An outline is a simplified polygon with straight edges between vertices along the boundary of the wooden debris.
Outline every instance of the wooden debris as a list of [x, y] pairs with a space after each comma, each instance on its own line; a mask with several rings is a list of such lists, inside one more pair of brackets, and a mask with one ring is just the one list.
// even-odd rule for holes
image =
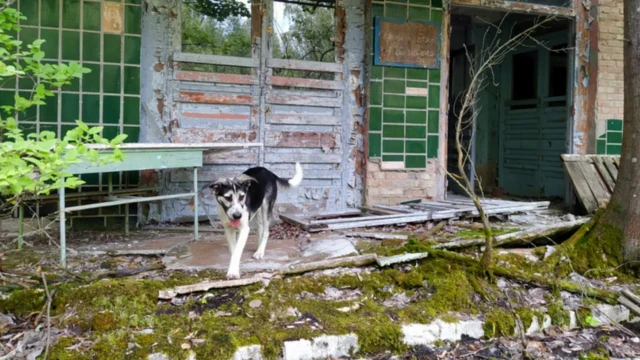
[[619, 156], [605, 155], [566, 155], [562, 155], [563, 164], [567, 171], [576, 194], [580, 202], [588, 213], [594, 213], [601, 205], [609, 200], [613, 191], [617, 179]]
[[426, 231], [423, 235], [423, 237], [435, 235], [436, 234], [443, 230], [447, 222], [446, 221], [442, 221], [437, 224], [437, 225], [430, 229]]
[[627, 298], [634, 303], [639, 306], [640, 306], [640, 297], [627, 290], [622, 290], [621, 293], [621, 295]]
[[140, 267], [141, 268], [126, 269], [110, 272], [98, 276], [95, 280], [100, 280], [106, 278], [119, 278], [123, 277], [134, 276], [146, 272], [161, 270], [165, 269], [167, 267], [162, 263], [157, 263], [151, 265]]
[[635, 303], [626, 297], [625, 296], [621, 296], [617, 298], [619, 303], [627, 308], [636, 315], [640, 315], [640, 306], [639, 306]]
[[364, 254], [366, 255], [361, 255], [338, 258], [325, 260], [314, 262], [291, 265], [285, 269], [280, 271], [281, 274], [286, 275], [290, 275], [303, 273], [318, 270], [322, 270], [343, 267], [356, 267], [369, 265], [375, 263], [377, 258], [376, 254]]
[[[494, 237], [494, 246], [503, 246], [509, 244], [529, 244], [534, 241], [543, 238], [549, 237], [558, 234], [572, 231], [589, 222], [589, 217], [577, 220], [546, 225], [535, 226], [531, 228], [511, 233], [500, 235]], [[477, 238], [479, 239], [461, 240], [453, 241], [441, 244], [434, 245], [433, 248], [440, 249], [453, 249], [474, 246], [482, 246], [485, 242], [485, 238]]]
[[482, 224], [480, 223], [475, 222], [473, 223], [469, 223], [458, 221], [456, 222], [455, 222], [451, 225], [458, 227], [473, 230], [483, 230], [484, 228]]
[[408, 240], [408, 235], [396, 234], [379, 233], [357, 232], [347, 232], [343, 234], [348, 237], [352, 237], [367, 238], [382, 240]]
[[237, 287], [251, 285], [262, 281], [264, 279], [257, 277], [243, 279], [231, 280], [211, 281], [188, 285], [180, 286], [165, 290], [160, 290], [159, 293], [158, 298], [164, 300], [170, 300], [177, 296], [197, 292], [203, 292], [211, 289], [215, 289]]
[[426, 258], [429, 254], [425, 252], [423, 253], [409, 253], [392, 256], [383, 257], [379, 257], [376, 259], [377, 265], [381, 267], [385, 267], [394, 264], [412, 261]]

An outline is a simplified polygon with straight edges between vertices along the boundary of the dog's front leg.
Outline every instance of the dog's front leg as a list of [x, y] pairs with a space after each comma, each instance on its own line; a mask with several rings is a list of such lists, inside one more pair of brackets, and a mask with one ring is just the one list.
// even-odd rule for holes
[[230, 263], [227, 275], [227, 279], [236, 279], [240, 278], [240, 262], [242, 254], [248, 238], [249, 232], [249, 226], [242, 226], [238, 233], [238, 240], [232, 254]]
[[224, 228], [228, 245], [228, 248], [230, 252], [230, 255], [233, 255], [237, 240], [237, 233], [236, 229], [228, 227]]

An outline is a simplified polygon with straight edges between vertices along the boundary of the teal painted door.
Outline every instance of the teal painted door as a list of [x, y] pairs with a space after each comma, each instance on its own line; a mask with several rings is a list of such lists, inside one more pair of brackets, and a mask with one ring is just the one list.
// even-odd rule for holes
[[499, 184], [507, 194], [526, 197], [563, 197], [565, 190], [565, 178], [560, 156], [566, 149], [567, 113], [567, 74], [569, 56], [566, 50], [567, 33], [555, 33], [539, 39], [545, 46], [534, 43], [512, 53], [505, 60], [502, 71], [504, 82], [502, 88], [503, 108], [501, 114], [501, 127], [499, 169]]

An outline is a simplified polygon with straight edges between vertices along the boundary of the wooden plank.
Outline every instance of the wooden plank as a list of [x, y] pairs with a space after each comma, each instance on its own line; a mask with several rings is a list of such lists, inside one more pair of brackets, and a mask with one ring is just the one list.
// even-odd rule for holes
[[371, 207], [361, 206], [360, 209], [369, 213], [381, 215], [391, 215], [400, 213], [400, 212], [382, 209], [374, 208], [376, 207]]
[[318, 132], [296, 131], [267, 131], [265, 134], [264, 145], [267, 147], [303, 148], [315, 148], [332, 149], [340, 146], [340, 138], [339, 134], [331, 132]]
[[276, 68], [296, 70], [316, 71], [321, 72], [327, 72], [342, 73], [342, 64], [337, 63], [321, 62], [298, 60], [282, 59], [268, 58], [267, 61], [267, 66], [272, 68]]
[[598, 208], [598, 204], [587, 183], [580, 166], [580, 162], [564, 162], [564, 165], [568, 172], [576, 194], [578, 198], [588, 213], [595, 212]]
[[342, 163], [342, 155], [333, 153], [327, 154], [322, 154], [318, 153], [314, 154], [283, 153], [282, 153], [265, 153], [265, 163], [293, 163], [297, 162], [304, 163]]
[[257, 79], [250, 75], [229, 74], [219, 73], [215, 73], [192, 71], [177, 71], [175, 74], [175, 80], [186, 81], [213, 83], [235, 84], [250, 85], [254, 85], [258, 83]]
[[220, 55], [198, 54], [178, 52], [173, 52], [173, 62], [183, 62], [207, 64], [218, 65], [224, 65], [242, 67], [253, 67], [257, 68], [259, 65], [259, 59], [255, 58], [250, 58], [226, 56]]
[[614, 192], [613, 191], [615, 187], [615, 183], [613, 179], [603, 163], [603, 159], [601, 158], [593, 158], [593, 163], [596, 168], [598, 172], [598, 173], [606, 185], [607, 189], [610, 194]]
[[303, 219], [307, 220], [311, 220], [328, 219], [340, 217], [348, 217], [359, 216], [363, 213], [357, 209], [351, 209], [349, 210], [341, 211], [327, 212], [323, 212], [309, 213], [304, 215]]
[[308, 222], [301, 219], [296, 216], [285, 214], [279, 214], [279, 217], [286, 222], [295, 226], [301, 227], [302, 229], [307, 230], [309, 229], [309, 224]]
[[617, 181], [618, 171], [617, 167], [614, 163], [613, 158], [606, 157], [602, 159], [605, 167], [608, 171], [612, 178], [613, 178], [614, 182]]
[[364, 216], [356, 218], [333, 219], [323, 220], [314, 220], [308, 221], [312, 225], [324, 225], [341, 223], [354, 222], [364, 222], [374, 220], [399, 219], [410, 217], [421, 216], [431, 216], [432, 212], [414, 212], [416, 213], [402, 214], [397, 214], [378, 216]]
[[302, 125], [331, 126], [340, 125], [341, 121], [339, 117], [335, 116], [327, 115], [318, 115], [296, 114], [275, 114], [269, 113], [266, 117], [267, 123], [289, 125]]
[[267, 104], [295, 105], [305, 106], [328, 107], [333, 107], [337, 108], [342, 106], [342, 97], [338, 98], [322, 97], [311, 97], [307, 96], [287, 95], [271, 94], [267, 94], [266, 98]]
[[591, 166], [591, 164], [584, 162], [578, 162], [579, 165], [586, 182], [595, 198], [597, 207], [596, 206], [596, 210], [602, 204], [608, 200], [610, 196], [600, 181], [600, 180], [594, 167]]
[[415, 212], [408, 209], [398, 207], [381, 205], [373, 205], [373, 208], [382, 210], [389, 211], [396, 213], [412, 213]]
[[615, 163], [616, 167], [618, 167], [619, 169], [620, 163], [620, 156], [613, 156], [613, 162]]
[[258, 101], [257, 98], [251, 95], [239, 94], [205, 93], [206, 92], [184, 91], [180, 91], [178, 95], [178, 101], [188, 103], [215, 104], [238, 105], [258, 105]]
[[336, 90], [342, 90], [343, 86], [342, 82], [338, 81], [325, 80], [311, 79], [297, 78], [276, 76], [270, 76], [267, 81], [269, 85], [276, 86], [288, 87], [307, 88], [319, 89]]

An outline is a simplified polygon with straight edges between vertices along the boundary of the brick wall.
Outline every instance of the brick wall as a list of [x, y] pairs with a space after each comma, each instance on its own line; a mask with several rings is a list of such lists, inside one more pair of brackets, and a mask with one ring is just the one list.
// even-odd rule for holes
[[624, 76], [623, 71], [623, 0], [600, 0], [598, 8], [598, 78], [596, 120], [597, 153], [604, 154], [620, 154], [621, 132], [624, 100], [623, 87]]
[[366, 203], [380, 205], [394, 205], [402, 201], [418, 199], [429, 199], [434, 197], [436, 192], [436, 183], [435, 179], [437, 171], [437, 163], [428, 162], [426, 171], [422, 170], [410, 171], [411, 170], [397, 171], [382, 170], [380, 167], [380, 161], [375, 159], [368, 162], [367, 167], [367, 172]]

